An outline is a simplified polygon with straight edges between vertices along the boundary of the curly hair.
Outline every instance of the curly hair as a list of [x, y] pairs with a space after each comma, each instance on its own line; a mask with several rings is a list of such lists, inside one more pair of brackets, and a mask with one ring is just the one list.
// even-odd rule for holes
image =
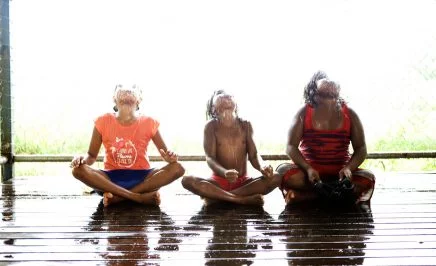
[[[215, 90], [210, 98], [207, 102], [206, 109], [206, 118], [207, 120], [212, 119], [217, 119], [218, 117], [216, 111], [214, 107], [214, 98], [218, 95], [222, 94], [224, 95], [229, 94], [223, 90], [219, 89], [221, 90]], [[236, 116], [238, 116], [238, 108], [236, 104], [236, 110], [235, 108]]]
[[[328, 78], [327, 74], [323, 71], [319, 70], [319, 71], [315, 72], [310, 80], [306, 85], [304, 88], [304, 99], [305, 103], [310, 105], [312, 106], [316, 106], [317, 102], [315, 101], [315, 97], [318, 91], [317, 82], [318, 81], [322, 79], [328, 79]], [[344, 98], [339, 97], [338, 100], [338, 104], [339, 106], [346, 102], [342, 99]], [[335, 82], [334, 82], [338, 88], [340, 88], [339, 84]]]
[[315, 83], [319, 80], [323, 79], [328, 78], [327, 74], [323, 71], [318, 71], [314, 73], [312, 77], [308, 83], [304, 88], [304, 99], [306, 104], [309, 104], [313, 106], [316, 105], [314, 98], [316, 94], [317, 88], [317, 84]]

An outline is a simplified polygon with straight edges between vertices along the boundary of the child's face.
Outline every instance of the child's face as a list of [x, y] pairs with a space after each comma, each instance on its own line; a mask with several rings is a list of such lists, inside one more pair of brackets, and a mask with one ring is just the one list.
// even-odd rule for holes
[[130, 87], [126, 88], [121, 85], [118, 85], [114, 93], [114, 100], [117, 106], [122, 107], [120, 106], [129, 107], [133, 107], [136, 109], [137, 106], [140, 102], [140, 93], [137, 87], [135, 86]]
[[236, 108], [236, 104], [234, 99], [232, 95], [226, 94], [219, 94], [214, 97], [214, 106], [215, 112], [219, 115], [227, 111], [234, 112]]
[[326, 100], [330, 99], [338, 99], [339, 97], [339, 88], [337, 84], [336, 83], [326, 79], [322, 79], [318, 81], [317, 82], [317, 90], [316, 94], [317, 98]]

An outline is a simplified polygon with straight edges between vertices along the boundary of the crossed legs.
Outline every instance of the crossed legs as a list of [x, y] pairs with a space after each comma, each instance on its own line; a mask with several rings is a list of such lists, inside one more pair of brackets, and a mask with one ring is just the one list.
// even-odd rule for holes
[[[313, 184], [310, 183], [304, 171], [291, 164], [282, 164], [277, 168], [277, 172], [283, 177], [281, 187], [285, 200], [286, 204], [288, 204], [316, 199], [318, 196], [313, 189]], [[358, 197], [358, 202], [364, 202], [370, 200], [374, 191], [375, 177], [371, 171], [363, 169], [354, 170], [351, 180], [355, 186], [355, 192]], [[290, 173], [286, 172], [290, 171]]]
[[263, 196], [269, 193], [279, 185], [281, 181], [281, 178], [276, 172], [272, 178], [257, 178], [238, 188], [231, 191], [227, 191], [223, 189], [212, 179], [207, 179], [191, 176], [185, 176], [182, 180], [182, 184], [184, 188], [206, 199], [206, 201], [225, 201], [240, 204], [259, 205], [263, 205]]
[[[317, 199], [317, 196], [312, 188], [313, 187], [310, 183], [305, 174], [301, 169], [295, 169], [293, 165], [285, 163], [278, 166], [277, 171], [279, 175], [283, 177], [281, 185], [281, 189], [286, 203], [287, 204]], [[289, 170], [293, 170], [293, 174], [288, 177], [285, 176]]]
[[146, 179], [141, 183], [129, 190], [119, 186], [110, 181], [106, 174], [101, 171], [94, 169], [87, 165], [82, 165], [72, 170], [73, 176], [90, 187], [104, 192], [104, 197], [103, 202], [105, 206], [117, 202], [127, 199], [143, 204], [148, 204], [159, 205], [160, 203], [159, 193], [156, 191], [161, 187], [167, 185], [183, 175], [185, 170], [179, 162], [168, 164], [161, 169], [157, 169], [148, 175]]

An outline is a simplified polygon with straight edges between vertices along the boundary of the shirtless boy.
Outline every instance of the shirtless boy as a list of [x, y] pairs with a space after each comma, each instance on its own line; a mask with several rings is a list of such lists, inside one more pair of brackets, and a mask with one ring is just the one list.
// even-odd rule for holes
[[[224, 90], [214, 91], [214, 93], [208, 102], [207, 115], [209, 119], [205, 126], [204, 133], [204, 148], [206, 157], [206, 161], [209, 167], [213, 171], [211, 178], [204, 178], [192, 176], [185, 176], [182, 180], [182, 185], [188, 190], [200, 196], [205, 199], [207, 203], [218, 201], [225, 201], [240, 204], [263, 205], [263, 195], [267, 194], [279, 186], [281, 179], [280, 174], [273, 172], [271, 165], [264, 164], [262, 159], [257, 150], [253, 137], [253, 129], [250, 122], [239, 117], [237, 111], [237, 105], [232, 95], [228, 94]], [[251, 178], [247, 176], [247, 161], [263, 175], [257, 178]]]

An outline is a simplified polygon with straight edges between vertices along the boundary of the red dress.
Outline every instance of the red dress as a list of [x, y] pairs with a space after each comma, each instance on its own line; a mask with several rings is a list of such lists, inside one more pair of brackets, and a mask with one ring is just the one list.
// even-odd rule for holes
[[[313, 124], [312, 119], [314, 110], [312, 106], [306, 104], [305, 112], [305, 116], [302, 140], [301, 140], [299, 148], [303, 157], [314, 169], [318, 171], [322, 180], [328, 180], [337, 179], [339, 175], [339, 171], [347, 164], [351, 157], [349, 151], [349, 147], [351, 140], [351, 121], [349, 111], [347, 106], [343, 103], [341, 110], [343, 117], [343, 123], [341, 128], [333, 130], [320, 130], [313, 128]], [[361, 196], [361, 201], [366, 201], [370, 199], [375, 185], [375, 180], [366, 176], [358, 175], [362, 169], [356, 169], [353, 173], [352, 182], [357, 185], [367, 188]], [[304, 171], [297, 165], [291, 163], [291, 169], [288, 170], [283, 177], [282, 184], [287, 180], [299, 172]], [[287, 188], [282, 185], [282, 190]]]

